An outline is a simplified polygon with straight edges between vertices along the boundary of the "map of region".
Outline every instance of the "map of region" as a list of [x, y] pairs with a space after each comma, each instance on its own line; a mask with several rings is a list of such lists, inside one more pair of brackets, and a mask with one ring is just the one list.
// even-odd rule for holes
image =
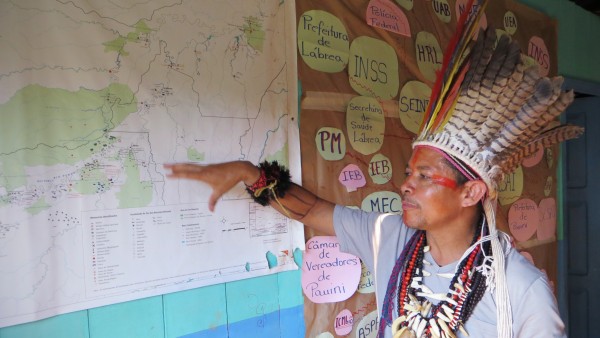
[[163, 164], [178, 162], [212, 163], [235, 160], [261, 161], [276, 160], [288, 166], [293, 177], [300, 178], [297, 106], [294, 2], [269, 0], [223, 1], [156, 0], [143, 2], [125, 1], [100, 1], [0, 0], [0, 259], [0, 328], [63, 313], [212, 284], [297, 269], [292, 252], [303, 247], [303, 227], [251, 201], [241, 184], [221, 199], [214, 213], [207, 210], [210, 188], [198, 182], [167, 179]]

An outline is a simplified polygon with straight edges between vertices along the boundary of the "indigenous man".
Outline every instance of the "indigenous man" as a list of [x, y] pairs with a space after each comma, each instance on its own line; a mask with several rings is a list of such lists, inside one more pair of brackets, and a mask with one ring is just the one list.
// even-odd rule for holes
[[[275, 201], [270, 204], [275, 208], [323, 234], [338, 236], [341, 250], [359, 256], [375, 276], [378, 308], [382, 309], [389, 281], [397, 259], [411, 237], [419, 230], [424, 231], [428, 250], [422, 259], [423, 283], [430, 290], [432, 295], [441, 295], [445, 298], [450, 282], [448, 275], [454, 276], [459, 260], [472, 244], [482, 220], [481, 201], [488, 189], [481, 179], [469, 181], [438, 152], [427, 148], [417, 148], [413, 153], [406, 171], [407, 177], [401, 187], [403, 215], [369, 213], [336, 205], [317, 197], [300, 186], [292, 184], [284, 196], [278, 198], [286, 213]], [[506, 254], [506, 270], [514, 324], [512, 330], [515, 337], [564, 337], [564, 326], [559, 316], [554, 296], [545, 275], [511, 247]], [[205, 182], [214, 190], [209, 201], [209, 209], [213, 210], [218, 199], [239, 182], [251, 187], [260, 178], [261, 170], [249, 162], [231, 162], [215, 165], [175, 164], [165, 166], [173, 171], [170, 177], [193, 179]], [[497, 337], [495, 299], [491, 292], [485, 291], [480, 301], [472, 306], [470, 315], [464, 323], [464, 330], [472, 337]], [[390, 327], [386, 327], [386, 337], [392, 337]], [[454, 335], [464, 336], [460, 329]], [[438, 299], [432, 297], [431, 301], [437, 303]]]
[[450, 43], [419, 133], [413, 144], [413, 152], [406, 170], [406, 179], [401, 186], [402, 214], [369, 213], [334, 205], [289, 182], [289, 174], [276, 163], [263, 163], [258, 167], [242, 161], [205, 166], [186, 164], [166, 165], [172, 172], [169, 177], [194, 179], [208, 183], [214, 189], [208, 204], [212, 211], [218, 199], [239, 182], [243, 182], [258, 202], [266, 204], [324, 234], [337, 235], [341, 250], [358, 256], [375, 275], [377, 305], [380, 312], [379, 337], [564, 337], [564, 327], [557, 310], [556, 302], [546, 276], [515, 250], [505, 234], [497, 230], [495, 216], [498, 184], [505, 175], [515, 170], [523, 158], [564, 140], [578, 136], [583, 130], [578, 127], [557, 125], [556, 118], [573, 101], [573, 92], [561, 92], [562, 79], [541, 77], [536, 66], [526, 67], [517, 44], [504, 36], [497, 41], [494, 28], [480, 33], [476, 43], [472, 39], [485, 5], [473, 11], [467, 8], [457, 25], [457, 36]]

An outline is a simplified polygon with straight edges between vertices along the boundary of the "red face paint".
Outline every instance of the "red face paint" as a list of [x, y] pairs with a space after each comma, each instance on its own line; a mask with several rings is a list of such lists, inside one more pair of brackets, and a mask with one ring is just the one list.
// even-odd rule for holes
[[409, 167], [414, 168], [416, 162], [418, 158], [418, 153], [420, 149], [417, 146], [417, 148], [413, 150], [413, 153], [409, 163]]
[[457, 182], [449, 178], [433, 174], [435, 175], [431, 175], [431, 179], [432, 183], [450, 188], [451, 189], [455, 189], [457, 186]]

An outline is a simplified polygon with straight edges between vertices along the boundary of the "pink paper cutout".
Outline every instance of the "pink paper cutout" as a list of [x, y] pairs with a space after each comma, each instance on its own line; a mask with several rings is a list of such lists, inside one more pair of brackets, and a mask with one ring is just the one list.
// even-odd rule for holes
[[303, 260], [301, 281], [304, 294], [314, 303], [320, 303], [339, 302], [348, 299], [356, 290], [360, 279], [361, 269], [360, 259], [354, 255], [343, 253], [339, 251], [339, 243], [336, 236], [314, 236], [306, 244], [306, 249]]
[[537, 36], [532, 36], [528, 44], [528, 50], [527, 54], [535, 60], [539, 64], [540, 76], [547, 76], [549, 72], [550, 68], [550, 56], [547, 48], [545, 43], [543, 39]]
[[345, 186], [348, 192], [352, 192], [358, 190], [356, 189], [366, 185], [366, 181], [365, 176], [361, 170], [357, 165], [353, 164], [349, 164], [340, 172], [339, 179], [340, 183]]
[[539, 212], [540, 222], [537, 231], [537, 236], [538, 240], [545, 240], [550, 239], [555, 236], [556, 230], [556, 213], [557, 215], [556, 207], [556, 203], [554, 198], [547, 198], [542, 200], [541, 200], [538, 208]]
[[517, 242], [525, 241], [531, 238], [538, 228], [539, 220], [539, 215], [537, 205], [535, 202], [529, 199], [521, 199], [511, 205], [508, 215], [508, 221], [511, 234], [512, 234]]
[[411, 37], [410, 26], [407, 17], [400, 8], [388, 0], [371, 0], [367, 8], [366, 15], [366, 21], [368, 25], [390, 31], [404, 36]]
[[336, 334], [340, 336], [344, 336], [348, 334], [352, 331], [353, 325], [353, 315], [351, 311], [347, 309], [343, 309], [336, 317], [334, 326]]
[[522, 165], [525, 167], [532, 167], [536, 165], [540, 162], [543, 157], [544, 153], [544, 150], [541, 146], [535, 153], [529, 156], [524, 158], [522, 161]]

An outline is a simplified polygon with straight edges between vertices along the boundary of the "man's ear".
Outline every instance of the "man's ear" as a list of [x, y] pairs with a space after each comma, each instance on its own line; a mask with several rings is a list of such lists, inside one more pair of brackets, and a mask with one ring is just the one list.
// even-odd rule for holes
[[469, 207], [475, 205], [481, 201], [484, 197], [487, 192], [487, 185], [481, 180], [472, 180], [474, 181], [469, 181], [464, 184], [462, 198], [463, 196], [462, 205], [464, 207]]

